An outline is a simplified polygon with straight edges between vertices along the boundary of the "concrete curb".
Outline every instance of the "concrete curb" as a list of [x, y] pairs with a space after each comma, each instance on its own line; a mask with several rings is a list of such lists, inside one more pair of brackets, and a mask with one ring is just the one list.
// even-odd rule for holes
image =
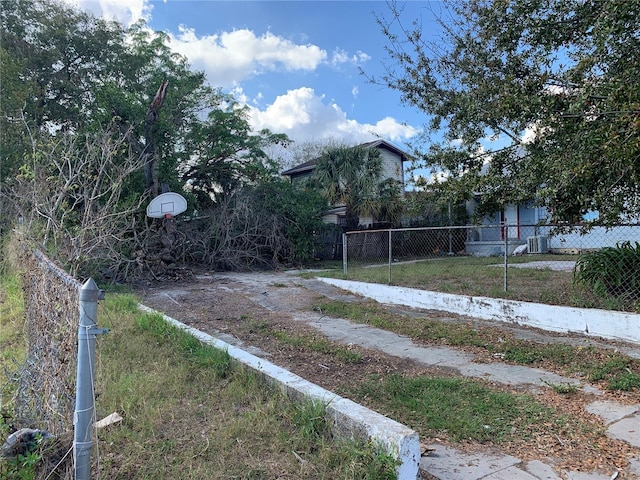
[[269, 362], [194, 328], [188, 326], [179, 321], [139, 303], [140, 310], [162, 315], [165, 321], [190, 334], [202, 342], [222, 350], [226, 350], [233, 361], [255, 373], [268, 384], [277, 388], [288, 397], [297, 401], [308, 399], [323, 402], [326, 406], [326, 411], [333, 428], [333, 433], [343, 438], [374, 442], [379, 445], [390, 455], [400, 462], [396, 470], [398, 480], [413, 480], [418, 479], [421, 454], [418, 434], [410, 428], [345, 398], [339, 396], [288, 371]]
[[559, 333], [577, 333], [588, 336], [628, 342], [640, 343], [640, 315], [632, 313], [561, 306], [494, 298], [469, 296], [450, 294], [405, 287], [376, 284], [331, 278], [317, 277], [318, 280], [353, 293], [374, 299], [380, 303], [398, 304], [418, 308], [445, 311], [487, 320], [495, 320], [508, 323], [528, 326]]

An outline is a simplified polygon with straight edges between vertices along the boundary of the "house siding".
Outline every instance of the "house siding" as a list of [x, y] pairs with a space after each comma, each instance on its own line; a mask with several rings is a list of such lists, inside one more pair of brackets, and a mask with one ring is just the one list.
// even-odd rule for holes
[[386, 179], [390, 178], [399, 181], [403, 183], [403, 170], [402, 159], [396, 154], [384, 149], [380, 149], [381, 156], [382, 160], [382, 166], [381, 179]]

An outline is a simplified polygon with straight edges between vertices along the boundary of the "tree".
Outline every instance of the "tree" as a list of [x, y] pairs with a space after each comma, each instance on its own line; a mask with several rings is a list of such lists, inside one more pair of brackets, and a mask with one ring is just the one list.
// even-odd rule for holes
[[101, 132], [78, 134], [67, 132], [53, 136], [42, 133], [34, 139], [33, 151], [17, 175], [4, 185], [0, 204], [3, 214], [21, 219], [22, 227], [30, 236], [48, 249], [57, 261], [73, 275], [97, 276], [110, 271], [115, 274], [137, 269], [131, 253], [140, 246], [137, 237], [141, 232], [136, 226], [136, 215], [146, 197], [140, 196], [135, 199], [122, 199], [129, 176], [142, 168], [142, 157], [128, 153], [125, 137], [114, 126]]
[[[105, 125], [117, 124], [135, 154], [146, 157], [146, 171], [137, 172], [129, 183], [129, 194], [141, 196], [148, 189], [153, 196], [159, 192], [158, 183], [165, 183], [174, 191], [181, 191], [186, 181], [196, 182], [205, 199], [216, 194], [221, 183], [226, 193], [240, 185], [238, 179], [252, 177], [266, 164], [266, 155], [259, 149], [270, 141], [285, 141], [286, 137], [263, 132], [256, 134], [250, 130], [245, 110], [239, 108], [233, 98], [206, 84], [204, 73], [192, 71], [186, 59], [170, 50], [167, 34], [150, 32], [142, 21], [126, 29], [118, 23], [102, 21], [55, 0], [18, 0], [3, 4], [0, 14], [3, 30], [1, 49], [3, 97], [0, 107], [2, 123], [3, 156], [2, 179], [16, 175], [32, 145], [28, 132], [37, 135], [38, 130], [81, 132], [101, 131]], [[212, 182], [184, 167], [195, 165], [207, 170], [206, 164], [216, 171]], [[202, 122], [203, 112], [208, 113], [208, 119]]]
[[[382, 159], [378, 148], [369, 148], [361, 145], [353, 147], [341, 146], [329, 149], [318, 158], [314, 171], [313, 180], [320, 188], [328, 202], [335, 206], [344, 206], [346, 211], [346, 226], [349, 231], [358, 227], [361, 216], [379, 216], [382, 212], [386, 219], [397, 220], [398, 210], [394, 205], [401, 192], [393, 183], [381, 178], [382, 168]], [[383, 197], [386, 202], [384, 212], [382, 204]]]
[[225, 96], [219, 107], [210, 112], [207, 120], [193, 125], [188, 140], [188, 146], [192, 157], [177, 168], [181, 179], [195, 195], [201, 210], [212, 208], [222, 197], [230, 195], [233, 191], [247, 184], [254, 184], [259, 181], [269, 181], [273, 176], [277, 176], [278, 165], [270, 159], [264, 151], [268, 146], [276, 144], [287, 145], [289, 141], [286, 135], [273, 133], [266, 129], [259, 132], [253, 132], [249, 123], [247, 107], [240, 107], [231, 96]]
[[443, 171], [457, 189], [464, 183], [466, 192], [482, 192], [486, 207], [533, 200], [554, 212], [558, 219], [575, 220], [590, 211], [599, 211], [599, 223], [612, 224], [620, 221], [622, 215], [640, 215], [640, 56], [630, 52], [640, 51], [640, 2], [636, 0], [619, 1], [515, 0], [461, 0], [448, 3], [449, 9], [438, 15], [443, 39], [430, 41], [418, 20], [404, 27], [401, 9], [395, 2], [390, 3], [392, 19], [377, 18], [389, 42], [388, 51], [392, 60], [383, 78], [374, 79], [400, 92], [404, 102], [425, 112], [430, 118], [428, 133], [443, 135], [421, 157], [425, 167]]
[[[0, 14], [3, 38], [0, 47], [2, 98], [0, 105], [1, 174], [0, 181], [0, 231], [21, 216], [29, 234], [72, 272], [84, 275], [107, 271], [113, 280], [132, 273], [164, 274], [180, 261], [190, 259], [228, 267], [252, 264], [272, 265], [274, 261], [302, 261], [313, 254], [313, 232], [317, 228], [324, 201], [279, 181], [277, 165], [266, 153], [275, 145], [288, 146], [286, 135], [250, 129], [247, 107], [241, 107], [232, 96], [206, 84], [204, 73], [192, 71], [186, 59], [170, 50], [166, 33], [150, 31], [142, 21], [128, 28], [114, 22], [104, 22], [56, 0], [19, 0], [4, 2]], [[209, 228], [208, 222], [189, 222], [189, 238], [182, 232], [173, 231], [181, 241], [165, 243], [160, 222], [146, 218], [143, 204], [160, 191], [160, 185], [187, 196], [190, 208], [219, 221], [221, 229]]]

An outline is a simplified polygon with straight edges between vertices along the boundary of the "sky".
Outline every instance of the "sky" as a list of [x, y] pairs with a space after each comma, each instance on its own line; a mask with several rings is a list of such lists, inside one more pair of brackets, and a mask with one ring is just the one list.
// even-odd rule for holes
[[[165, 32], [170, 38], [170, 47], [187, 58], [194, 69], [204, 71], [209, 84], [234, 94], [236, 99], [250, 107], [252, 126], [256, 129], [267, 128], [276, 133], [285, 133], [298, 143], [332, 140], [355, 144], [381, 138], [405, 148], [427, 122], [425, 115], [411, 107], [402, 105], [399, 92], [370, 82], [365, 76], [380, 76], [390, 61], [384, 47], [389, 44], [376, 21], [376, 16], [390, 18], [390, 10], [385, 1], [269, 1], [157, 0], [66, 0], [72, 4], [110, 20], [115, 19], [126, 25], [144, 18], [150, 29]], [[438, 35], [432, 12], [438, 10], [439, 2], [413, 1], [404, 3], [404, 17], [407, 23], [420, 17], [427, 35]]]

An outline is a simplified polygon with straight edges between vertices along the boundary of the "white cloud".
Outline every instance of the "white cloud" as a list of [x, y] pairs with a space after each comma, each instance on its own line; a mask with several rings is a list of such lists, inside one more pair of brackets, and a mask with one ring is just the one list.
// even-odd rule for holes
[[388, 116], [374, 124], [362, 124], [353, 119], [349, 119], [344, 111], [335, 103], [325, 103], [324, 95], [317, 95], [313, 89], [306, 87], [302, 87], [277, 97], [275, 101], [263, 110], [251, 107], [251, 121], [253, 128], [257, 130], [266, 128], [279, 133], [285, 133], [294, 140], [300, 142], [327, 139], [335, 139], [342, 140], [348, 143], [358, 143], [380, 138], [401, 143], [417, 134], [416, 130], [400, 123]]
[[331, 62], [332, 66], [336, 67], [342, 64], [349, 63], [355, 65], [360, 65], [370, 60], [371, 56], [359, 50], [355, 55], [351, 55], [346, 51], [342, 49], [336, 49], [332, 55]]
[[68, 4], [90, 12], [96, 16], [101, 17], [107, 20], [115, 20], [127, 26], [131, 25], [140, 19], [149, 20], [153, 6], [149, 0], [65, 0]]
[[170, 35], [172, 49], [188, 58], [194, 68], [204, 70], [211, 85], [226, 87], [263, 72], [276, 70], [291, 71], [301, 70], [311, 71], [327, 60], [327, 52], [314, 45], [299, 45], [268, 32], [258, 37], [250, 30], [244, 29], [212, 35], [197, 36], [194, 29], [181, 26], [178, 35]]

